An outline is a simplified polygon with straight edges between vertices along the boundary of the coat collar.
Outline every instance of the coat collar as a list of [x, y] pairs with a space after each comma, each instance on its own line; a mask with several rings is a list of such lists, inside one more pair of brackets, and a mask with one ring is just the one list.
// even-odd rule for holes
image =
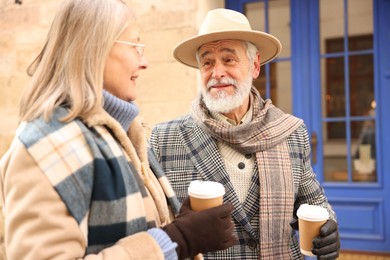
[[142, 120], [138, 115], [132, 122], [127, 133], [124, 130], [120, 124], [103, 109], [101, 111], [84, 120], [84, 121], [88, 127], [91, 127], [99, 125], [103, 125], [109, 128], [112, 132], [115, 137], [124, 149], [139, 173], [142, 173], [141, 166], [141, 162], [149, 166], [148, 162], [147, 149], [148, 145], [147, 144], [146, 129], [145, 125]]

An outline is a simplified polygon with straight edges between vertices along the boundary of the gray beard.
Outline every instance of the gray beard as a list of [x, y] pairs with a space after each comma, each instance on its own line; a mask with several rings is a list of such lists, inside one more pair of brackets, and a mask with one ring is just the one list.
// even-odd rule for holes
[[[219, 91], [216, 97], [213, 97], [208, 90], [208, 87], [204, 86], [202, 89], [203, 101], [208, 109], [212, 112], [224, 113], [228, 113], [242, 105], [246, 98], [249, 96], [252, 85], [252, 77], [249, 72], [247, 76], [242, 82], [238, 82], [230, 78], [226, 79], [226, 77], [218, 82], [225, 84], [230, 84], [235, 86], [235, 91], [233, 95], [229, 95], [228, 93], [223, 90]], [[218, 81], [212, 78], [207, 85], [215, 85]]]

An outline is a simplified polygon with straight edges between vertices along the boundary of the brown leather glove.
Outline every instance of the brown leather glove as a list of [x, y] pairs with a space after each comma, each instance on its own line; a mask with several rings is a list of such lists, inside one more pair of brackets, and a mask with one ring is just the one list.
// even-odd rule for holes
[[231, 203], [226, 203], [220, 206], [197, 212], [191, 210], [188, 197], [183, 203], [179, 215], [175, 218], [173, 222], [167, 225], [162, 228], [178, 246], [176, 250], [180, 259], [194, 256], [200, 253], [210, 252], [225, 249], [235, 244], [237, 239], [233, 235], [234, 226], [231, 220], [231, 214], [233, 207]]

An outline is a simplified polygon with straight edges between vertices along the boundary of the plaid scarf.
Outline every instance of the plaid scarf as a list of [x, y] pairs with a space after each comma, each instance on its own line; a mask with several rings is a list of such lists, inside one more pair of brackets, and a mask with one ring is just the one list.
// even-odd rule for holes
[[202, 99], [201, 94], [193, 103], [191, 113], [196, 123], [207, 133], [217, 140], [226, 143], [244, 154], [255, 154], [257, 162], [259, 175], [259, 233], [259, 259], [291, 259], [290, 242], [291, 227], [289, 223], [293, 216], [294, 200], [293, 179], [289, 151], [287, 141], [287, 137], [293, 133], [302, 123], [302, 120], [283, 112], [274, 106], [270, 100], [264, 101], [256, 89], [252, 87], [250, 96], [253, 113], [253, 117], [251, 123], [235, 126], [212, 118]]
[[[155, 203], [160, 214], [161, 222], [169, 221], [168, 205], [174, 214], [178, 213], [180, 205], [170, 185], [152, 152], [148, 150], [150, 161], [141, 163], [131, 142], [115, 120], [109, 118], [102, 121], [107, 123], [112, 122], [118, 126], [114, 128], [110, 128], [100, 125], [88, 126], [79, 119], [66, 123], [60, 121], [67, 113], [67, 109], [59, 107], [54, 113], [49, 123], [40, 118], [28, 123], [19, 137], [24, 144], [43, 172], [48, 178], [71, 214], [76, 220], [88, 243], [85, 254], [98, 253], [103, 249], [112, 245], [124, 237], [156, 227], [156, 223], [150, 212], [152, 202], [145, 187], [148, 187], [151, 196], [157, 198], [162, 196], [161, 207]], [[149, 178], [153, 173], [156, 177], [156, 181], [160, 183], [169, 205], [166, 203], [164, 195], [158, 197], [157, 190], [153, 187], [159, 185], [152, 182], [155, 178]], [[125, 149], [130, 158], [126, 157], [118, 142], [118, 136], [122, 136], [121, 140], [126, 142]]]

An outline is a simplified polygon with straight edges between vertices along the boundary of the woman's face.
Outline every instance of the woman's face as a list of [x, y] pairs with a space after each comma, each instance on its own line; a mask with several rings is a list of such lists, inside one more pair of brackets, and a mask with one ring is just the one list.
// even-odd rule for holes
[[[123, 43], [115, 42], [109, 54], [105, 66], [103, 84], [104, 89], [111, 93], [113, 95], [125, 101], [132, 101], [136, 99], [136, 81], [139, 76], [140, 70], [148, 68], [148, 62], [144, 56], [137, 51], [137, 47]], [[120, 41], [130, 43], [139, 44], [139, 32], [137, 22], [132, 22], [121, 35], [118, 39]]]

